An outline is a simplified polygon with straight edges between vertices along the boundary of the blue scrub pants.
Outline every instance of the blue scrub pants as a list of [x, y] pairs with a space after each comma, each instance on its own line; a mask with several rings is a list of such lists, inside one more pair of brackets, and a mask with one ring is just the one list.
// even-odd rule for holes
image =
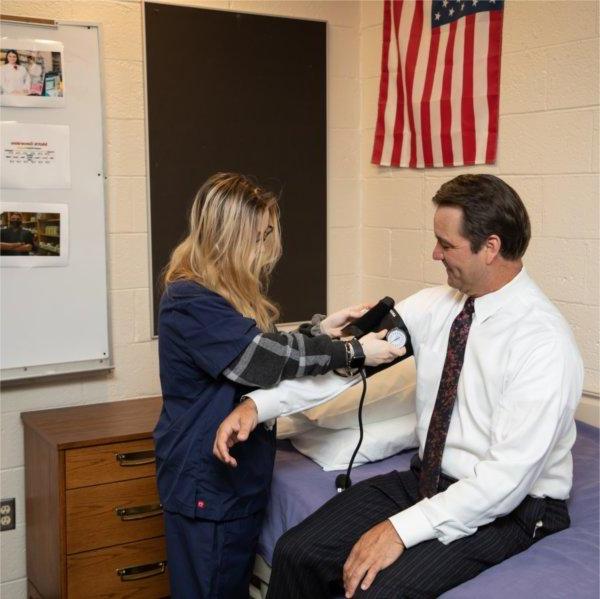
[[246, 517], [229, 521], [214, 521], [189, 518], [180, 514], [164, 511], [164, 518], [171, 597], [175, 599], [249, 599], [249, 586], [260, 529], [264, 511]]

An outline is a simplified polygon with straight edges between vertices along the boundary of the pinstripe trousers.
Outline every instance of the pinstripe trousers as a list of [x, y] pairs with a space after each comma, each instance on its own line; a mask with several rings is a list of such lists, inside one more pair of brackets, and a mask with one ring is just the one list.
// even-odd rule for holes
[[[286, 532], [276, 544], [267, 599], [316, 599], [343, 595], [342, 568], [352, 548], [361, 535], [380, 522], [419, 501], [418, 490], [420, 463], [417, 455], [407, 472], [393, 472], [366, 480], [337, 495], [300, 524]], [[445, 545], [434, 539], [407, 549], [397, 561], [378, 574], [368, 591], [357, 590], [355, 598], [410, 599], [432, 598], [476, 576], [486, 569], [526, 549], [539, 539], [568, 527], [570, 523], [566, 501], [527, 497], [513, 512], [479, 528], [474, 534]], [[443, 491], [456, 481], [442, 475], [438, 489]]]

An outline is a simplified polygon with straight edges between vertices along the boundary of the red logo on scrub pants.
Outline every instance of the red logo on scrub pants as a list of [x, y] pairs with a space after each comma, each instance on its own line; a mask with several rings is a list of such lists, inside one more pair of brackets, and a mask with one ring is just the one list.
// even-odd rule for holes
[[197, 503], [197, 507], [201, 509], [204, 509], [205, 507], [205, 502], [202, 500], [198, 500]]

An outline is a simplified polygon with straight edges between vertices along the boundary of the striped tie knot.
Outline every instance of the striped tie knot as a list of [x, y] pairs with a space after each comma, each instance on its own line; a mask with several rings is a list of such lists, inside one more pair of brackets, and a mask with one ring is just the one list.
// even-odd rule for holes
[[463, 307], [462, 311], [471, 316], [474, 312], [474, 305], [475, 299], [473, 296], [469, 296], [466, 301]]

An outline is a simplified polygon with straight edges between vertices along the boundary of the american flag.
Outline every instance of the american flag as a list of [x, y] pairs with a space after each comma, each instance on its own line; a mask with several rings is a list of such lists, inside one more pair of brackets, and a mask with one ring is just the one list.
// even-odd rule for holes
[[421, 168], [495, 163], [497, 146], [503, 4], [503, 0], [384, 0], [383, 42], [379, 99], [372, 162], [377, 165]]

